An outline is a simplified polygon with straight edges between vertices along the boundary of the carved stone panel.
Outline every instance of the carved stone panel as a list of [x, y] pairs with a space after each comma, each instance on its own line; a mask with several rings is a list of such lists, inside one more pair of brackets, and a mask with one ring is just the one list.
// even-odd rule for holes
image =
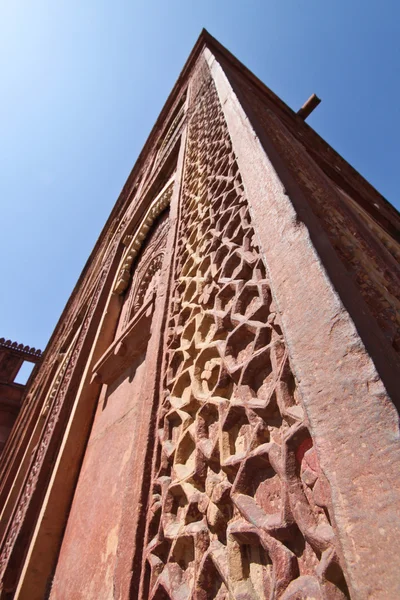
[[346, 598], [348, 594], [329, 513], [330, 491], [321, 472], [296, 385], [264, 261], [256, 239], [238, 166], [215, 88], [203, 62], [193, 87], [196, 92], [196, 104], [189, 126], [173, 287], [169, 318], [162, 404], [159, 411], [153, 476], [143, 560], [141, 598], [167, 599], [250, 598]]
[[156, 220], [144, 243], [139, 256], [134, 266], [133, 273], [131, 276], [123, 306], [117, 335], [126, 328], [129, 322], [142, 305], [146, 303], [155, 294], [157, 287], [157, 282], [162, 264], [164, 254], [169, 221], [169, 208], [167, 207]]

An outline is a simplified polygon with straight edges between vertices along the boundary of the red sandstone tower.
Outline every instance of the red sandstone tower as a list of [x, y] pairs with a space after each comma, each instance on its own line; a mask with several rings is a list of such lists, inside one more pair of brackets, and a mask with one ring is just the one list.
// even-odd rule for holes
[[399, 554], [399, 386], [399, 245], [400, 215], [304, 122], [306, 109], [297, 115], [206, 32], [202, 32], [106, 224], [52, 336], [1, 461], [1, 599], [50, 600], [155, 599], [394, 599], [400, 597]]

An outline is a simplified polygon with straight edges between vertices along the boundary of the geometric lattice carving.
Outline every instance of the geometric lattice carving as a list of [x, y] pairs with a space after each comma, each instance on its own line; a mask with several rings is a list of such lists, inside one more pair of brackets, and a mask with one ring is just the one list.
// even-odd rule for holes
[[163, 399], [158, 416], [158, 436], [144, 552], [142, 598], [166, 599], [291, 598], [344, 598], [348, 595], [335, 544], [334, 532], [329, 519], [329, 489], [319, 467], [315, 450], [303, 414], [263, 259], [256, 241], [243, 186], [227, 128], [213, 82], [209, 79], [203, 82], [189, 125], [181, 204], [181, 211], [167, 345]]

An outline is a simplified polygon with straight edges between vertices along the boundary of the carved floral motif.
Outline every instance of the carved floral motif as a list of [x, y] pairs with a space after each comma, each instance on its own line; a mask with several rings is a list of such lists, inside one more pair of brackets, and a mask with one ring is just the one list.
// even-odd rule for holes
[[[61, 365], [49, 392], [46, 398], [41, 412], [42, 416], [46, 416], [47, 415], [54, 400], [57, 394], [58, 390], [67, 368], [69, 361], [71, 357], [74, 344], [76, 336], [68, 351], [65, 355], [60, 355]], [[79, 333], [79, 329], [77, 333]]]

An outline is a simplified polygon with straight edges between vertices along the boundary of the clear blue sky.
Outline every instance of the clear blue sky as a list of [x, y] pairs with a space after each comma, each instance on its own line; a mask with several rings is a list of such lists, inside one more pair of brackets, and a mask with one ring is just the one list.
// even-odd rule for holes
[[0, 68], [2, 87], [0, 98], [0, 200], [1, 204], [0, 267], [0, 335], [37, 347], [44, 348], [90, 252], [149, 133], [202, 27], [206, 28], [296, 111], [313, 91], [324, 101], [307, 121], [398, 208], [400, 116], [399, 102], [400, 82], [400, 6], [397, 0], [372, 0], [259, 0], [140, 1], [134, 0], [3, 0], [0, 4]]

